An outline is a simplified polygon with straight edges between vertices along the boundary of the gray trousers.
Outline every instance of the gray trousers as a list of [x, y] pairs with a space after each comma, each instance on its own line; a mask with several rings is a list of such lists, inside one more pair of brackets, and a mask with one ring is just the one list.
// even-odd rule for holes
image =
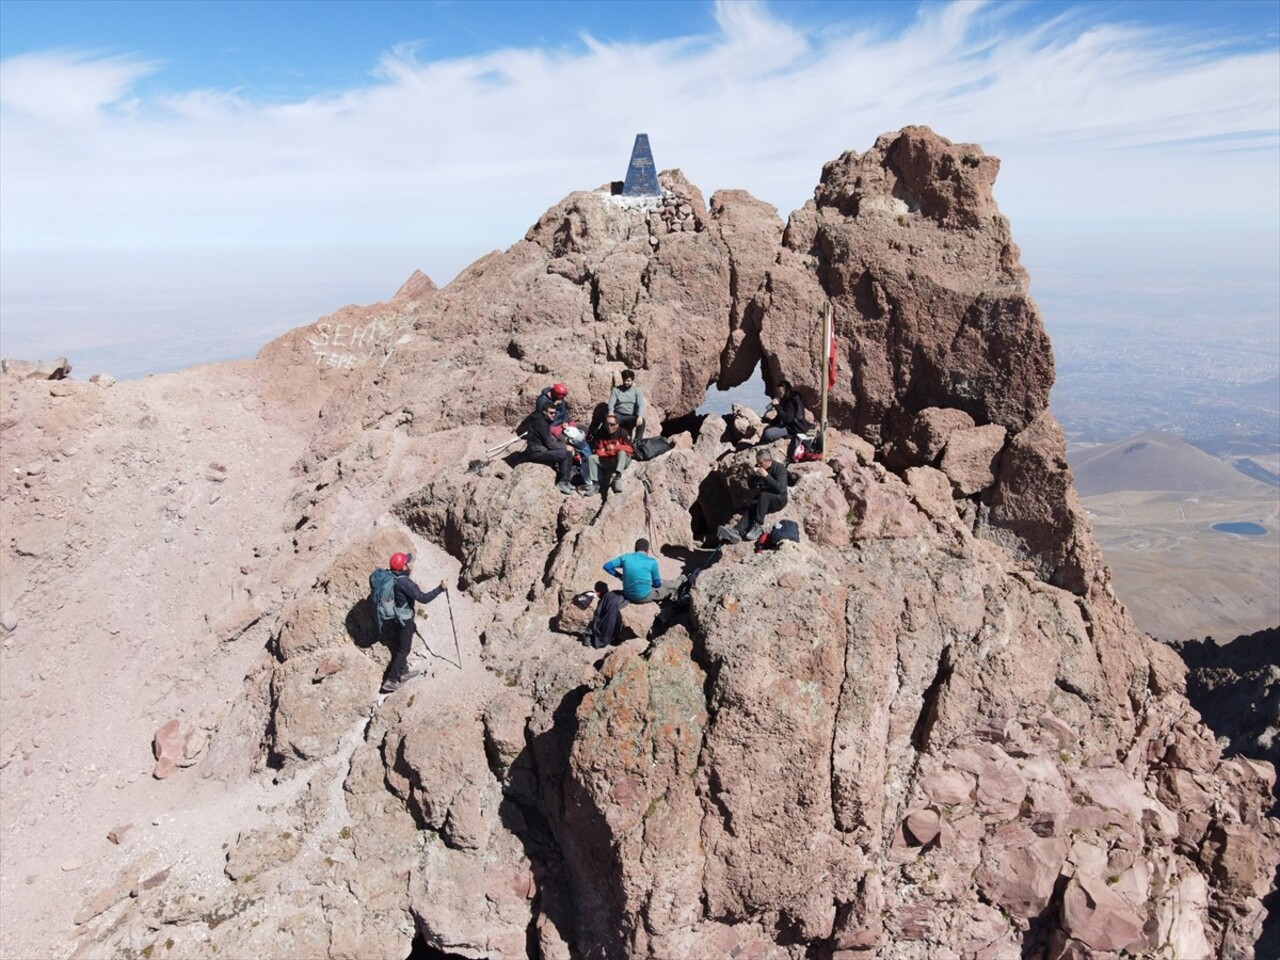
[[623, 472], [630, 463], [630, 456], [624, 452], [620, 452], [614, 458], [602, 458], [593, 453], [587, 460], [587, 481], [592, 484], [599, 485], [601, 463], [612, 472]]

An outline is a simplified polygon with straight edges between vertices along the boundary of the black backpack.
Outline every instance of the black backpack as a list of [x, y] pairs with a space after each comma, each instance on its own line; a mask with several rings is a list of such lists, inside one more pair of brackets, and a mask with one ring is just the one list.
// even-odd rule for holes
[[660, 436], [655, 436], [636, 441], [633, 445], [635, 459], [639, 461], [646, 461], [660, 456], [673, 449], [673, 444], [665, 438]]
[[800, 527], [796, 521], [784, 519], [776, 522], [773, 526], [760, 535], [756, 542], [755, 551], [759, 552], [763, 550], [777, 549], [783, 541], [800, 542]]

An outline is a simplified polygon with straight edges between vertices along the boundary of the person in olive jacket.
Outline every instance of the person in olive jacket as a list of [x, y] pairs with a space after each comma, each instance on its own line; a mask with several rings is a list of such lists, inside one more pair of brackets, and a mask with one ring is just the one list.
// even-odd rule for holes
[[735, 525], [724, 524], [717, 530], [721, 541], [736, 543], [744, 539], [753, 540], [759, 537], [763, 531], [764, 517], [780, 510], [788, 503], [788, 491], [786, 467], [784, 463], [774, 461], [770, 449], [761, 449], [757, 454], [757, 463], [751, 479], [753, 488], [757, 491], [757, 498]]

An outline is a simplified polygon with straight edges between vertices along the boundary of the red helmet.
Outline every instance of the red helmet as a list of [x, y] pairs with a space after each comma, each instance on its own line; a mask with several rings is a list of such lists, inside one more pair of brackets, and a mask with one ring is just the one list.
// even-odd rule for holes
[[567, 387], [562, 383], [555, 383], [551, 389], [552, 396], [558, 399], [567, 395]]
[[393, 571], [399, 571], [404, 570], [412, 559], [412, 554], [396, 553], [391, 556], [389, 562], [390, 569]]

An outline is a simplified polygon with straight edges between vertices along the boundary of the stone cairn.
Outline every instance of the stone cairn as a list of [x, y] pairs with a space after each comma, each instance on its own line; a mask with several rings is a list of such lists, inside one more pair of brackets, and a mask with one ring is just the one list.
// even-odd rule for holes
[[679, 192], [664, 189], [661, 206], [657, 209], [657, 218], [650, 214], [650, 231], [656, 235], [684, 232], [702, 232], [705, 228], [703, 222], [696, 214], [692, 196]]

